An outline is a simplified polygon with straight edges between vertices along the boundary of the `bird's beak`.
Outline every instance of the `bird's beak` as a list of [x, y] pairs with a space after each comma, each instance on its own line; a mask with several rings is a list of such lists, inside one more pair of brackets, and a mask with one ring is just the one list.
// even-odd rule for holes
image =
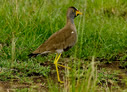
[[82, 15], [82, 11], [81, 13], [78, 9], [76, 12], [76, 17], [78, 15]]

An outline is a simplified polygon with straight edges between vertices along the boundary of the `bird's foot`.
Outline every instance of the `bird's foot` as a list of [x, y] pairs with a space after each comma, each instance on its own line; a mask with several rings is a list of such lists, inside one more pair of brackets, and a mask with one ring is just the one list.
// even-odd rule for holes
[[63, 65], [57, 64], [57, 65], [68, 69], [72, 69], [71, 68]]
[[64, 82], [60, 80], [57, 81], [62, 84], [64, 83]]

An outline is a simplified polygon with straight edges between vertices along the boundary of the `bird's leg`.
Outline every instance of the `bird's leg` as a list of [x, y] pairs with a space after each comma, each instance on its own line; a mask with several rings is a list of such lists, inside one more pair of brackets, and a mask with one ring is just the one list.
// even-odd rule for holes
[[60, 83], [64, 83], [64, 82], [60, 80], [58, 69], [57, 63], [61, 55], [60, 53], [59, 57], [57, 53], [55, 59], [54, 63], [56, 67], [57, 76], [58, 80]]
[[[57, 52], [56, 55], [54, 62], [55, 61], [56, 61], [58, 56]], [[55, 65], [55, 62], [54, 63]]]
[[[72, 69], [69, 67], [67, 67], [63, 65], [57, 64], [57, 65], [68, 69]], [[57, 58], [58, 58], [58, 54], [57, 53], [54, 61], [54, 65]]]

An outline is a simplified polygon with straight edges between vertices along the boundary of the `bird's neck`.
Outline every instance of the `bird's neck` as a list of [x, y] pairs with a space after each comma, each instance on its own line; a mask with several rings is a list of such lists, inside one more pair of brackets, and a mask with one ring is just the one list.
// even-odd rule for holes
[[74, 24], [74, 19], [69, 17], [67, 17], [67, 24]]

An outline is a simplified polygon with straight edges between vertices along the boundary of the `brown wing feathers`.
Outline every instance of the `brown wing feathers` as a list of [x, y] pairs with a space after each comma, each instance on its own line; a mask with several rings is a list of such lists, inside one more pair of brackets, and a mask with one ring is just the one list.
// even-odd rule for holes
[[[72, 39], [73, 35], [71, 35], [71, 33], [72, 29], [66, 29], [68, 28], [64, 29], [63, 29], [53, 34], [49, 39], [36, 49], [33, 53], [29, 54], [29, 57], [33, 57], [32, 56], [34, 57], [38, 55], [39, 54], [47, 54], [42, 52], [46, 52], [47, 50], [47, 53], [51, 51], [51, 52], [55, 52], [55, 50], [60, 49], [65, 49], [69, 47], [69, 48], [73, 46], [69, 46], [71, 45], [71, 42], [69, 41], [71, 37]], [[65, 51], [67, 51], [66, 49]], [[73, 40], [72, 41], [73, 43]]]

